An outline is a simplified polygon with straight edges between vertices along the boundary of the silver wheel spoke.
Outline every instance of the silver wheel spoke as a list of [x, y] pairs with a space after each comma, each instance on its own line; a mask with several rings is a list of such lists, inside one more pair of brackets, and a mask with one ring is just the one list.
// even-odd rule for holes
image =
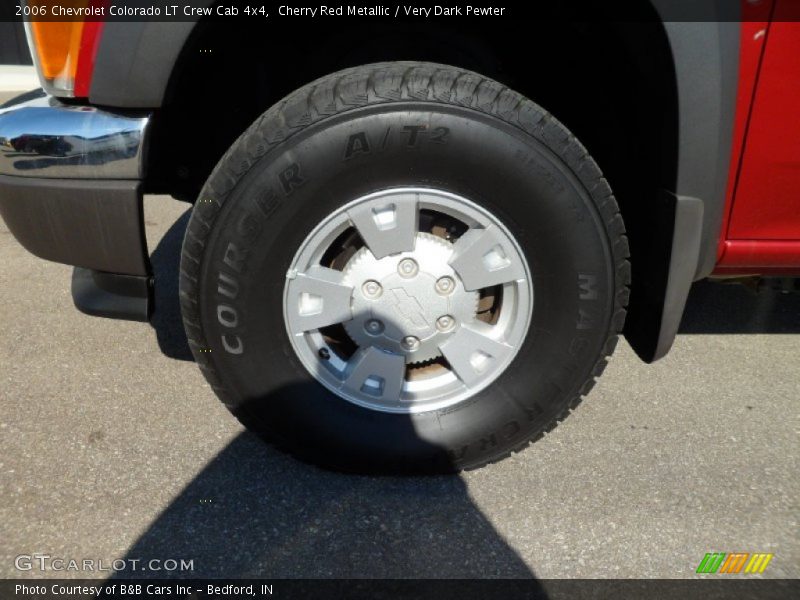
[[474, 385], [498, 366], [504, 364], [506, 357], [513, 351], [512, 347], [492, 339], [476, 323], [469, 327], [462, 327], [456, 333], [440, 346], [440, 350], [461, 381], [469, 387]]
[[416, 194], [408, 193], [395, 195], [389, 199], [379, 199], [353, 208], [348, 211], [348, 216], [366, 244], [375, 257], [379, 259], [391, 254], [414, 251], [418, 222], [417, 200]]
[[405, 358], [400, 355], [384, 352], [374, 347], [358, 350], [350, 361], [349, 373], [343, 384], [343, 388], [351, 392], [366, 394], [373, 397], [393, 401], [399, 400], [405, 376]]
[[[466, 198], [441, 190], [419, 187], [395, 187], [369, 193], [338, 208], [317, 225], [298, 248], [285, 281], [283, 311], [290, 343], [311, 376], [340, 398], [366, 408], [390, 413], [409, 414], [449, 408], [486, 388], [509, 366], [527, 334], [533, 303], [532, 281], [525, 256], [509, 231], [490, 212]], [[480, 289], [502, 284], [502, 295], [494, 294], [491, 300], [491, 325], [483, 320]], [[450, 233], [467, 230], [454, 242]]]
[[352, 318], [351, 305], [352, 288], [342, 282], [342, 272], [317, 265], [313, 265], [305, 272], [290, 277], [287, 286], [287, 313], [289, 330], [295, 335], [308, 331], [350, 320]]
[[456, 242], [453, 255], [449, 263], [462, 279], [465, 289], [476, 290], [525, 278], [525, 268], [517, 258], [517, 252], [511, 247], [506, 238], [495, 226], [491, 225], [484, 229], [470, 229]]

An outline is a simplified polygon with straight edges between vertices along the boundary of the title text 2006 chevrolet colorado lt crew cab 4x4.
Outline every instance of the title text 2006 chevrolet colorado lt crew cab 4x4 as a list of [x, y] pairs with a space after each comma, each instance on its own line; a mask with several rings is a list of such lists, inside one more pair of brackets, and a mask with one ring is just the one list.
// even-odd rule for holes
[[0, 110], [0, 211], [11, 232], [34, 255], [75, 266], [72, 291], [77, 308], [92, 315], [147, 320], [153, 309], [153, 277], [143, 229], [142, 193], [166, 193], [195, 204], [183, 243], [179, 286], [184, 326], [195, 359], [218, 396], [246, 425], [305, 459], [339, 469], [365, 471], [437, 471], [471, 468], [498, 460], [543, 435], [574, 409], [602, 372], [621, 332], [644, 361], [654, 361], [670, 350], [692, 282], [708, 276], [800, 274], [800, 26], [786, 16], [791, 0], [743, 2], [741, 20], [669, 21], [667, 1], [642, 0], [630, 21], [498, 21], [340, 20], [307, 19], [295, 28], [269, 17], [251, 24], [207, 19], [184, 22], [90, 20], [27, 22], [30, 43], [46, 95]]

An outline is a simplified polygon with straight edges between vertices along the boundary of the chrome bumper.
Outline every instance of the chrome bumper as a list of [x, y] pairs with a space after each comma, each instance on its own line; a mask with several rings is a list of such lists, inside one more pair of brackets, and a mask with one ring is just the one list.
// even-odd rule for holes
[[53, 97], [43, 97], [0, 110], [0, 175], [23, 177], [75, 179], [117, 179], [138, 180], [143, 178], [145, 137], [150, 115], [127, 115], [108, 112], [94, 107], [65, 105]]
[[78, 309], [90, 314], [146, 320], [152, 311], [152, 272], [144, 234], [142, 194], [149, 115], [111, 112], [88, 106], [69, 106], [49, 96], [0, 109], [0, 214], [11, 232], [27, 250], [39, 257], [77, 267], [73, 279], [73, 298]]

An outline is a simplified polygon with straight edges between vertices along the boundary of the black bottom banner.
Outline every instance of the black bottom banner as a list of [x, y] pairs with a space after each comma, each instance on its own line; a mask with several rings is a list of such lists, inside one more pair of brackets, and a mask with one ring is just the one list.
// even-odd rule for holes
[[93, 599], [115, 600], [147, 598], [214, 600], [219, 599], [324, 599], [328, 600], [351, 599], [365, 600], [402, 599], [460, 600], [465, 599], [500, 600], [623, 599], [678, 599], [682, 600], [751, 599], [777, 600], [800, 598], [800, 580], [707, 580], [508, 580], [386, 580], [376, 579], [302, 580], [270, 579], [248, 580], [140, 580], [136, 579], [86, 580], [24, 579], [26, 580], [0, 580], [0, 596], [1, 600], [20, 599], [74, 600]]

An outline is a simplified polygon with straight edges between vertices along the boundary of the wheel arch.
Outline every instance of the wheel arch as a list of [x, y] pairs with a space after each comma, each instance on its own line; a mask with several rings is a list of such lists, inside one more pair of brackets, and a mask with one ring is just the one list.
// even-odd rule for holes
[[[302, 32], [286, 30], [277, 36], [258, 35], [260, 24], [247, 31], [220, 22], [109, 24], [103, 39], [90, 101], [97, 104], [161, 107], [154, 122], [147, 189], [193, 200], [215, 163], [241, 132], [270, 105], [310, 80], [348, 66], [388, 60], [428, 60], [471, 69], [518, 90], [557, 116], [585, 144], [602, 168], [617, 196], [631, 241], [633, 282], [626, 336], [641, 358], [649, 362], [666, 354], [676, 334], [691, 281], [706, 274], [712, 266], [725, 192], [719, 181], [727, 174], [738, 46], [736, 23], [662, 23], [657, 17], [663, 0], [642, 0], [640, 22], [633, 26], [601, 22], [575, 27], [560, 21], [526, 26], [513, 41], [507, 31], [428, 28], [396, 23], [378, 24], [366, 35], [361, 25], [337, 28], [333, 35], [305, 21]], [[216, 128], [196, 126], [212, 112]], [[300, 53], [293, 45], [312, 35], [318, 43], [304, 44]], [[114, 40], [124, 43], [112, 53], [102, 49]]]

